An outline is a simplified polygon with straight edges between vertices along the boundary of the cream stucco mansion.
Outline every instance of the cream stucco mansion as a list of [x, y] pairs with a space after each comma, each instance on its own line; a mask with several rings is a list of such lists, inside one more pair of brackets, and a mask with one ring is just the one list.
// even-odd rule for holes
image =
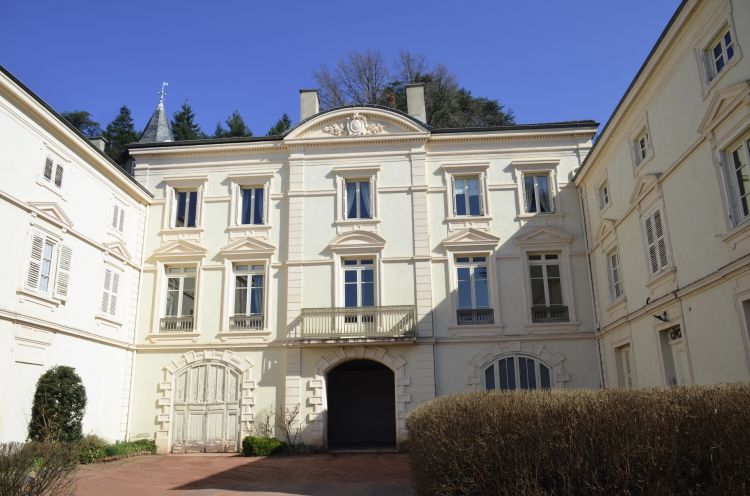
[[87, 140], [6, 70], [0, 73], [0, 156], [5, 178], [0, 185], [0, 212], [6, 237], [0, 280], [0, 440], [24, 439], [36, 378], [54, 364], [75, 366], [90, 397], [83, 429], [113, 439], [153, 437], [162, 452], [230, 451], [268, 415], [282, 411], [294, 416], [304, 442], [336, 448], [397, 445], [405, 436], [405, 420], [412, 408], [436, 396], [465, 391], [561, 388], [640, 387], [750, 380], [750, 199], [750, 61], [742, 55], [750, 46], [750, 3], [738, 0], [684, 0], [595, 143], [596, 122], [579, 121], [473, 129], [435, 129], [426, 122], [422, 86], [407, 87], [408, 114], [375, 105], [319, 111], [316, 91], [300, 91], [300, 122], [284, 136], [173, 142], [161, 100], [140, 141], [129, 148], [131, 175], [104, 156], [99, 140]]

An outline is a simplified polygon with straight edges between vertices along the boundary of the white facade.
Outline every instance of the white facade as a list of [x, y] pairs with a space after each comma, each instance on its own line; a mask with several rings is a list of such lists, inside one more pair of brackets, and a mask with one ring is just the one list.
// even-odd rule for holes
[[[1, 249], [4, 263], [0, 269], [0, 398], [0, 440], [25, 439], [36, 380], [43, 371], [55, 365], [72, 365], [81, 377], [88, 395], [84, 429], [112, 439], [122, 439], [127, 435], [143, 236], [149, 195], [86, 140], [74, 132], [18, 82], [4, 72], [0, 74], [0, 142], [4, 175], [0, 191], [0, 216], [6, 237]], [[109, 280], [106, 306], [104, 301], [105, 277]]]
[[[605, 386], [616, 387], [746, 381], [750, 379], [747, 314], [750, 295], [748, 226], [733, 152], [738, 151], [740, 161], [746, 160], [750, 137], [750, 62], [744, 52], [750, 45], [750, 4], [741, 0], [685, 1], [621, 103], [577, 177], [586, 214], [590, 258], [594, 280], [600, 346], [605, 372]], [[747, 182], [748, 168], [740, 168], [741, 180]]]
[[[294, 411], [304, 442], [335, 447], [398, 443], [405, 438], [405, 419], [415, 406], [438, 395], [485, 389], [636, 387], [749, 380], [750, 372], [748, 242], [750, 209], [743, 193], [750, 182], [750, 71], [741, 49], [750, 45], [750, 11], [744, 2], [685, 0], [595, 144], [596, 123], [587, 121], [479, 129], [433, 129], [424, 123], [424, 101], [418, 85], [407, 89], [409, 115], [377, 106], [349, 107], [320, 112], [315, 91], [301, 91], [301, 123], [285, 136], [136, 144], [130, 147], [135, 183], [10, 77], [0, 78], [0, 125], [7, 178], [0, 189], [2, 216], [15, 243], [5, 247], [0, 297], [0, 399], [0, 439], [23, 439], [34, 381], [44, 369], [56, 364], [72, 364], [82, 376], [90, 397], [84, 429], [112, 438], [155, 438], [161, 452], [236, 450], [239, 438], [256, 430], [270, 412]], [[58, 162], [64, 167], [62, 185], [54, 185]], [[70, 276], [66, 296], [56, 286]], [[115, 294], [117, 311], [106, 313]]]

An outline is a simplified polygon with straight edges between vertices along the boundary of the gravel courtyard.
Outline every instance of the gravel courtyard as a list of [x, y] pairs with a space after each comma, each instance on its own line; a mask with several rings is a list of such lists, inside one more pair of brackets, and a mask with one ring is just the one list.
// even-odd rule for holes
[[399, 454], [327, 454], [304, 456], [282, 456], [267, 458], [252, 458], [222, 454], [218, 455], [188, 455], [144, 456], [108, 463], [80, 466], [75, 473], [77, 496], [166, 495], [212, 496], [245, 494], [282, 496], [287, 495], [321, 496], [326, 495], [351, 496], [400, 496], [413, 495], [408, 456]]

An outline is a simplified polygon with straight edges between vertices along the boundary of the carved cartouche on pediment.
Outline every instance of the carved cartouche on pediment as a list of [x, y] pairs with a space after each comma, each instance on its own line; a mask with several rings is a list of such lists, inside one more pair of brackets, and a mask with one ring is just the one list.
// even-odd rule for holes
[[358, 113], [355, 113], [348, 117], [346, 123], [334, 123], [323, 127], [322, 131], [333, 136], [362, 136], [382, 133], [386, 127], [380, 123], [372, 123], [368, 122], [366, 117]]

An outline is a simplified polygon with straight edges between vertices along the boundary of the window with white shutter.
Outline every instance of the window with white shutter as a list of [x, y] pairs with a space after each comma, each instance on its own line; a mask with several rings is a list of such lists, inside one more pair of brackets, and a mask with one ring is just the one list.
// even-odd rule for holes
[[104, 275], [104, 284], [102, 296], [102, 300], [100, 309], [103, 313], [107, 313], [114, 316], [116, 313], [119, 285], [119, 273], [107, 268]]
[[49, 181], [53, 180], [52, 179], [53, 172], [54, 166], [53, 160], [50, 158], [46, 158], [44, 170], [44, 178]]
[[623, 294], [622, 283], [622, 276], [620, 267], [619, 252], [615, 249], [607, 254], [607, 264], [610, 295], [610, 301], [614, 302], [621, 298]]
[[111, 224], [112, 228], [121, 233], [123, 232], [124, 225], [125, 211], [124, 207], [118, 203], [113, 204], [113, 211]]
[[628, 344], [618, 348], [619, 361], [618, 365], [620, 378], [620, 387], [630, 389], [634, 387], [633, 368], [632, 361], [631, 346]]
[[668, 268], [670, 264], [670, 257], [663, 217], [661, 209], [658, 208], [653, 211], [643, 220], [644, 224], [645, 237], [648, 259], [650, 273], [653, 275], [657, 274]]
[[67, 300], [70, 278], [70, 274], [72, 262], [72, 250], [69, 246], [61, 245], [59, 249], [59, 257], [57, 267], [57, 272], [55, 280], [55, 286], [54, 297], [63, 300]]
[[63, 165], [59, 163], [55, 163], [53, 159], [48, 156], [45, 160], [43, 171], [43, 176], [45, 180], [53, 184], [58, 188], [62, 188], [64, 169]]

